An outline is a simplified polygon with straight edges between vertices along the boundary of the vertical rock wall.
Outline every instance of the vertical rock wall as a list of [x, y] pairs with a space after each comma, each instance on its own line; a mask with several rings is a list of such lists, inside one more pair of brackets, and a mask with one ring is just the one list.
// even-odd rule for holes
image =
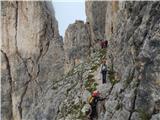
[[90, 40], [91, 42], [90, 35], [89, 26], [82, 21], [77, 21], [74, 23], [69, 25], [65, 33], [64, 42], [65, 59], [65, 73], [66, 73], [73, 68], [73, 67], [81, 62], [82, 62], [86, 61], [88, 56], [89, 56], [90, 52]]
[[106, 16], [105, 18], [106, 12], [106, 10], [107, 2], [103, 1], [99, 2], [100, 1], [93, 1], [95, 2], [90, 1], [86, 1], [85, 5], [86, 7], [86, 12], [87, 20], [89, 23], [91, 34], [92, 45], [94, 45], [96, 43], [97, 39], [104, 39], [105, 37], [105, 22]]
[[121, 2], [115, 1], [111, 1], [113, 2], [108, 2], [107, 5], [106, 9], [106, 13], [105, 17], [106, 15], [105, 24], [105, 36], [107, 40], [110, 40], [112, 36], [113, 32], [115, 28], [115, 24], [117, 19], [119, 19], [117, 17], [117, 13], [120, 8]]
[[[120, 99], [120, 101], [122, 100], [123, 105], [124, 114], [128, 115], [129, 120], [145, 119], [149, 119], [156, 114], [160, 112], [160, 111], [155, 110], [158, 102], [159, 104], [159, 100], [160, 95], [159, 93], [160, 89], [159, 80], [159, 74], [160, 76], [159, 67], [160, 65], [158, 61], [160, 60], [159, 55], [160, 46], [159, 46], [160, 16], [159, 12], [160, 10], [160, 2], [121, 2], [121, 6], [117, 12], [117, 19], [112, 23], [115, 25], [115, 29], [113, 31], [113, 36], [111, 39], [108, 52], [113, 58], [113, 62], [114, 70], [118, 73], [121, 80], [120, 84], [122, 85], [123, 92], [117, 94], [124, 94], [124, 98]], [[126, 112], [129, 111], [129, 113]]]
[[[45, 102], [46, 107], [44, 108], [41, 101], [44, 97], [45, 91], [47, 91], [49, 86], [55, 81], [60, 78], [63, 73], [63, 57], [64, 55], [62, 38], [60, 36], [58, 32], [58, 25], [56, 20], [54, 16], [54, 11], [52, 6], [50, 2], [1, 2], [2, 6], [1, 18], [2, 24], [2, 41], [1, 54], [2, 62], [1, 69], [2, 74], [1, 78], [2, 82], [2, 119], [5, 120], [13, 119], [14, 120], [18, 120], [39, 119], [41, 113], [44, 113], [45, 109], [50, 109]], [[36, 108], [39, 104], [40, 109]], [[52, 111], [52, 117], [55, 111]], [[39, 110], [43, 109], [44, 111]]]
[[[103, 110], [99, 107], [98, 116], [98, 120], [155, 120], [160, 119], [160, 67], [160, 33], [160, 1], [155, 2], [147, 1], [139, 2], [131, 1], [133, 2], [101, 1], [87, 1], [86, 5], [87, 23], [85, 24], [81, 21], [77, 21], [69, 26], [65, 33], [64, 50], [62, 39], [59, 34], [57, 22], [54, 16], [54, 10], [53, 10], [50, 2], [2, 2], [2, 11], [1, 15], [2, 25], [2, 33], [1, 63], [2, 96], [2, 119], [7, 120], [9, 119], [14, 120], [45, 120], [58, 119], [62, 120], [79, 119], [83, 119], [80, 113], [81, 108], [83, 105], [81, 95], [82, 85], [80, 82], [79, 76], [83, 68], [83, 72], [80, 78], [85, 79], [89, 76], [91, 72], [98, 68], [101, 52], [91, 53], [89, 48], [96, 46], [96, 40], [98, 39], [105, 38], [109, 40], [109, 45], [107, 49], [107, 57], [109, 68], [113, 75], [114, 84], [108, 81], [107, 85], [102, 85], [98, 86], [98, 89], [102, 90], [104, 96], [108, 95], [108, 99], [104, 101]], [[88, 55], [91, 54], [90, 61], [91, 62], [80, 64], [84, 66], [75, 67], [69, 75], [62, 79], [60, 79], [64, 71], [67, 72], [73, 67], [81, 61], [85, 61]]]
[[[160, 2], [120, 2], [114, 1], [110, 2], [92, 1], [86, 1], [86, 11], [88, 20], [91, 24], [91, 31], [96, 32], [94, 28], [97, 24], [100, 26], [98, 31], [103, 35], [109, 40], [109, 46], [107, 50], [108, 59], [110, 70], [113, 70], [115, 78], [120, 80], [120, 82], [117, 82], [113, 87], [108, 99], [105, 104], [106, 112], [100, 113], [99, 119], [110, 120], [138, 120], [143, 119], [147, 120], [152, 118], [153, 119], [159, 119], [159, 107], [160, 96], [159, 91], [160, 91], [159, 78], [160, 73], [159, 70], [160, 65], [159, 62], [160, 48], [159, 44], [160, 18]], [[100, 36], [97, 34], [92, 34], [92, 38], [96, 36], [96, 38]], [[103, 14], [103, 18], [101, 17]], [[103, 32], [105, 29], [105, 33]]]

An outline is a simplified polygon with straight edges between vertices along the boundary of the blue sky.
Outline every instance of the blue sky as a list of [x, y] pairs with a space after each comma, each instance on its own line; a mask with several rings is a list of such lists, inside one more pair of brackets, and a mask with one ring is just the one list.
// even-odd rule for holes
[[60, 36], [61, 34], [64, 38], [65, 31], [67, 28], [69, 24], [71, 24], [75, 22], [75, 20], [81, 20], [86, 21], [85, 8], [85, 1], [83, 0], [77, 0], [79, 1], [73, 0], [52, 0], [52, 1], [55, 11], [56, 18], [58, 21]]

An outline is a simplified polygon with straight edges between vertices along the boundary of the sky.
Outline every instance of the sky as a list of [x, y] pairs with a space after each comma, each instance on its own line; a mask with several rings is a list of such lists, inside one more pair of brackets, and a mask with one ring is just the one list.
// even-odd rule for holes
[[65, 30], [67, 29], [68, 25], [74, 23], [76, 19], [77, 20], [81, 20], [86, 21], [85, 8], [85, 3], [84, 1], [86, 0], [76, 0], [78, 1], [74, 0], [52, 0], [53, 5], [55, 10], [55, 15], [58, 22], [59, 29], [60, 35], [62, 35], [64, 38]]

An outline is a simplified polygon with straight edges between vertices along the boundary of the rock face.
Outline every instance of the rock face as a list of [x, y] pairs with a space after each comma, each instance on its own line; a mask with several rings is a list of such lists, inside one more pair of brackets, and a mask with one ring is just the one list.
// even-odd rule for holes
[[[103, 36], [109, 40], [109, 46], [107, 49], [107, 58], [109, 66], [109, 79], [107, 85], [100, 85], [96, 88], [102, 92], [102, 96], [108, 96], [108, 99], [103, 102], [98, 104], [98, 120], [155, 120], [159, 119], [160, 109], [159, 103], [160, 97], [160, 86], [159, 82], [160, 72], [159, 73], [160, 65], [160, 59], [159, 55], [160, 47], [159, 43], [160, 41], [159, 37], [160, 25], [160, 2], [105, 2], [87, 1], [86, 4], [86, 10], [88, 21], [90, 27], [89, 29], [90, 31], [91, 45], [95, 45], [96, 37]], [[66, 118], [67, 120], [74, 119], [85, 119], [84, 117], [79, 115], [79, 108], [76, 112], [75, 108], [74, 111], [71, 111]], [[84, 76], [91, 74], [96, 78], [98, 72], [94, 71], [98, 68], [95, 64], [96, 69], [89, 68], [93, 65], [89, 65], [84, 67], [89, 69], [83, 73], [83, 79], [87, 79]], [[103, 27], [98, 27], [95, 31], [94, 26], [99, 26], [103, 23]], [[66, 107], [65, 110], [73, 108], [71, 107]], [[75, 107], [79, 104], [73, 102]], [[101, 14], [95, 12], [99, 10]], [[87, 96], [82, 96], [80, 100]], [[99, 34], [95, 33], [98, 29]], [[78, 108], [83, 106], [82, 103]], [[102, 60], [98, 58], [97, 61]], [[65, 102], [68, 103], [69, 99]], [[92, 52], [91, 56], [94, 54]], [[73, 88], [76, 90], [78, 88]]]
[[[88, 96], [92, 90], [92, 83], [85, 87], [83, 83], [86, 79], [91, 83], [99, 78], [99, 72], [101, 61], [106, 56], [109, 68], [107, 84], [99, 84], [97, 88], [102, 94], [102, 96], [107, 96], [106, 100], [98, 103], [97, 112], [98, 110], [98, 118], [94, 120], [160, 120], [160, 31], [160, 1], [127, 2], [107, 1], [100, 2], [96, 1], [86, 1], [87, 24], [82, 21], [77, 21], [69, 26], [66, 31], [64, 45], [61, 37], [58, 32], [58, 27], [57, 22], [54, 16], [54, 11], [49, 2], [2, 2], [2, 12], [1, 16], [2, 22], [2, 43], [1, 54], [2, 106], [2, 119], [7, 120], [85, 120], [86, 116], [82, 114], [81, 110], [85, 103]], [[109, 40], [109, 45], [107, 49], [98, 50], [97, 43], [97, 39], [105, 38]], [[95, 52], [92, 52], [92, 48], [97, 48]], [[63, 76], [64, 70], [67, 74]], [[78, 67], [74, 65], [79, 64]]]
[[115, 29], [115, 24], [119, 18], [117, 18], [117, 13], [119, 9], [120, 8], [124, 7], [122, 6], [122, 2], [114, 1], [111, 2], [108, 2], [107, 5], [105, 17], [106, 17], [105, 22], [105, 36], [107, 40], [110, 40], [112, 36], [113, 32]]
[[[105, 35], [110, 39], [109, 43], [109, 47], [107, 51], [108, 59], [109, 64], [113, 71], [117, 75], [120, 82], [114, 85], [108, 99], [105, 103], [106, 111], [102, 113], [105, 116], [101, 117], [105, 120], [134, 120], [143, 119], [147, 120], [154, 116], [154, 118], [158, 117], [159, 112], [159, 106], [156, 104], [159, 103], [160, 95], [160, 86], [159, 81], [160, 71], [160, 60], [159, 56], [160, 46], [159, 44], [160, 40], [159, 36], [160, 26], [160, 2], [116, 2], [106, 2], [106, 9], [102, 14], [106, 15], [105, 23], [101, 22], [105, 27]], [[91, 9], [87, 9], [90, 16], [91, 14], [93, 18], [98, 18], [99, 14], [94, 12], [94, 10], [103, 9], [100, 7], [105, 5], [102, 1], [98, 3], [102, 6], [96, 6]], [[85, 4], [96, 4], [96, 2], [89, 2]], [[106, 109], [110, 107], [112, 109]], [[105, 19], [102, 18], [100, 21]], [[101, 118], [98, 119], [102, 120]]]
[[[48, 111], [52, 113], [51, 115], [52, 119], [56, 111], [53, 104], [57, 104], [48, 100], [52, 98], [53, 90], [48, 88], [52, 85], [54, 81], [58, 80], [63, 73], [63, 58], [64, 54], [63, 45], [62, 39], [58, 32], [58, 25], [56, 20], [54, 16], [54, 11], [52, 6], [50, 2], [2, 2], [2, 12], [1, 16], [2, 26], [2, 46], [1, 50], [2, 66], [1, 65], [2, 74], [1, 78], [2, 82], [2, 119], [5, 120], [13, 119], [14, 120], [45, 119], [45, 114], [47, 117]], [[47, 91], [50, 91], [50, 95], [47, 95]], [[45, 99], [47, 102], [44, 103]]]
[[[122, 85], [122, 92], [118, 93], [119, 103], [124, 104], [120, 113], [125, 115], [125, 119], [133, 120], [142, 119], [151, 119], [152, 115], [156, 114], [160, 112], [157, 108], [157, 103], [160, 98], [160, 86], [159, 81], [160, 71], [159, 73], [160, 67], [160, 60], [159, 56], [160, 46], [159, 44], [160, 40], [159, 36], [160, 26], [160, 14], [158, 14], [160, 11], [160, 2], [121, 2], [118, 10], [114, 13], [116, 18], [113, 23], [114, 27], [113, 32], [113, 36], [111, 39], [108, 53], [114, 58], [112, 62], [114, 67], [114, 71], [118, 73], [121, 81], [117, 83]], [[120, 112], [116, 112], [113, 116], [117, 116]], [[114, 88], [112, 91], [115, 92]], [[119, 97], [123, 95], [120, 99]]]
[[94, 45], [96, 43], [97, 39], [104, 39], [105, 35], [105, 21], [106, 17], [105, 16], [106, 14], [107, 2], [103, 1], [99, 2], [98, 1], [90, 2], [92, 1], [87, 1], [85, 4], [86, 8], [87, 22], [89, 22], [90, 31], [91, 33], [92, 45]]
[[73, 67], [81, 62], [84, 62], [87, 58], [90, 53], [90, 40], [91, 42], [90, 35], [89, 26], [82, 21], [77, 21], [73, 24], [70, 24], [67, 29], [65, 33], [64, 42], [65, 59], [65, 73], [69, 72]]

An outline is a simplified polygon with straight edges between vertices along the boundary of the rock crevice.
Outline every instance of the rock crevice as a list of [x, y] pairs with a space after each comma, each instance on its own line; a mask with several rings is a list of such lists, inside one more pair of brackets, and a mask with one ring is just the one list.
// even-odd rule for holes
[[[2, 74], [1, 78], [2, 82], [2, 120], [8, 120], [10, 119], [17, 120], [83, 120], [87, 117], [81, 111], [87, 101], [87, 95], [90, 95], [93, 90], [98, 89], [103, 95], [108, 97], [103, 103], [99, 102], [98, 107], [98, 116], [97, 120], [155, 120], [160, 119], [160, 110], [159, 106], [160, 90], [160, 84], [159, 80], [160, 76], [160, 41], [160, 2], [156, 1], [86, 1], [86, 7], [87, 23], [76, 19], [75, 23], [69, 25], [65, 33], [64, 42], [59, 34], [58, 26], [53, 7], [50, 2], [44, 1], [34, 2], [12, 1], [12, 2], [2, 1], [2, 12], [1, 16], [2, 22], [2, 42], [1, 53], [2, 61], [1, 70]], [[101, 84], [100, 69], [101, 61], [105, 58], [107, 59], [108, 69], [108, 73], [107, 84]], [[101, 49], [99, 42], [100, 39], [108, 39], [108, 45], [107, 49]], [[96, 89], [93, 85], [96, 82], [99, 84]], [[86, 80], [90, 84], [85, 84]]]

